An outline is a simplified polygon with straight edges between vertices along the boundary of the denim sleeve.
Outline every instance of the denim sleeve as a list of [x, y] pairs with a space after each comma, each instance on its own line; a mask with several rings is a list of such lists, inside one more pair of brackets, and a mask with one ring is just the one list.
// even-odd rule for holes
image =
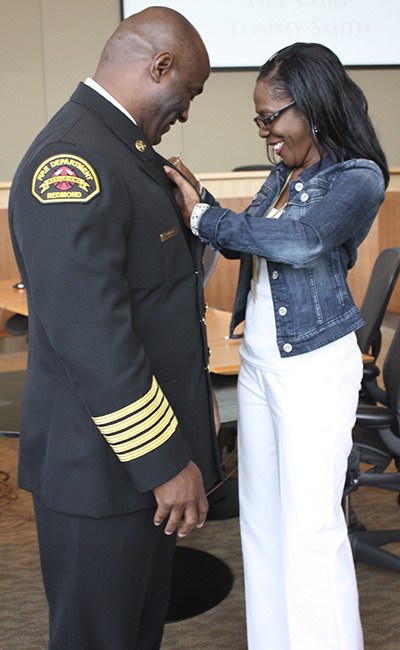
[[351, 240], [354, 247], [358, 246], [368, 233], [380, 205], [384, 197], [384, 184], [382, 175], [378, 167], [370, 163], [364, 166], [360, 160], [360, 164], [346, 167], [335, 171], [331, 178], [328, 191], [306, 205], [296, 198], [291, 197], [284, 214], [280, 219], [265, 219], [259, 213], [248, 210], [238, 214], [230, 210], [213, 206], [203, 215], [200, 225], [200, 237], [202, 241], [220, 250], [224, 248], [258, 255], [274, 262], [289, 264], [296, 268], [313, 266], [321, 256]]

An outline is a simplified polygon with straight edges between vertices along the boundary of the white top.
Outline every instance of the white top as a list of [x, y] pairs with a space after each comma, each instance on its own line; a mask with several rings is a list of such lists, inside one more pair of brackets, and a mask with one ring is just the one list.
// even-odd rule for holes
[[356, 337], [354, 331], [347, 335], [318, 349], [302, 354], [281, 358], [276, 339], [276, 331], [275, 318], [270, 284], [267, 267], [267, 261], [263, 258], [257, 258], [258, 266], [257, 291], [257, 299], [253, 300], [253, 288], [254, 280], [252, 280], [247, 302], [244, 335], [240, 350], [240, 355], [242, 359], [262, 369], [266, 369], [274, 373], [282, 373], [297, 368], [302, 365], [316, 362], [326, 367], [330, 365], [334, 366], [344, 357], [352, 351]]
[[[249, 293], [247, 299], [244, 336], [240, 351], [241, 357], [256, 365], [273, 367], [279, 365], [281, 359], [276, 340], [276, 327], [272, 296], [266, 259], [258, 256], [253, 256], [253, 276]], [[282, 214], [286, 205], [277, 209], [273, 205], [267, 212], [264, 218], [271, 218], [278, 219]], [[284, 187], [288, 184], [289, 176]]]
[[[246, 360], [256, 365], [269, 366], [273, 366], [279, 363], [280, 355], [276, 340], [276, 328], [272, 297], [267, 267], [267, 261], [263, 258], [257, 257], [257, 279], [253, 278], [251, 282], [251, 288], [247, 297], [246, 316], [243, 339], [240, 352], [241, 356]], [[256, 297], [255, 294], [255, 282], [256, 284]]]

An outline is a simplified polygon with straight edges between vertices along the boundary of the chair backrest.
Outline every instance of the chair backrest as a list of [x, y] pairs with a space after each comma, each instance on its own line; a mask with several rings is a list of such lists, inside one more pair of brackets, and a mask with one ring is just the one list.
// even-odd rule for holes
[[239, 166], [232, 169], [232, 171], [236, 172], [237, 171], [258, 171], [269, 170], [273, 169], [273, 165], [271, 164], [252, 164], [254, 165], [249, 165]]
[[4, 324], [4, 328], [6, 331], [14, 336], [23, 336], [28, 334], [28, 317], [24, 315], [20, 314], [14, 314], [7, 319]]
[[383, 380], [385, 388], [387, 400], [387, 404], [392, 413], [396, 415], [396, 432], [398, 436], [400, 433], [400, 322], [399, 322], [390, 345], [386, 354], [386, 357], [383, 366]]
[[363, 353], [372, 353], [375, 358], [378, 356], [381, 345], [381, 330], [380, 330], [387, 306], [394, 289], [400, 270], [400, 248], [396, 247], [386, 249], [380, 253], [374, 264], [366, 291], [360, 310], [366, 323], [357, 332], [358, 345]]
[[215, 268], [216, 264], [218, 260], [219, 252], [210, 248], [209, 246], [205, 246], [204, 250], [203, 259], [204, 278], [203, 281], [203, 288], [205, 288]]
[[[386, 448], [397, 458], [396, 463], [400, 471], [400, 356], [400, 320], [386, 354], [382, 372], [384, 387], [384, 391], [376, 384], [368, 385], [368, 391], [373, 398], [373, 403], [386, 406], [391, 414], [391, 422], [379, 425], [378, 420], [376, 426], [378, 433]], [[360, 445], [371, 450], [374, 457], [378, 448], [378, 455], [383, 451], [383, 459], [385, 452], [376, 440], [376, 433], [369, 437], [363, 428], [360, 440], [354, 438], [357, 433], [357, 426], [353, 431], [353, 438], [358, 446]], [[367, 463], [376, 464], [376, 461], [366, 460]], [[364, 460], [368, 457], [363, 453]]]

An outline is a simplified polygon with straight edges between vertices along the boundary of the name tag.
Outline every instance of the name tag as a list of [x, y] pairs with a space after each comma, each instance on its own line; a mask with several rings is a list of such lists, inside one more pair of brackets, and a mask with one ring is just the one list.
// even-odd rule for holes
[[161, 242], [164, 242], [179, 234], [179, 228], [176, 226], [160, 234], [160, 238]]

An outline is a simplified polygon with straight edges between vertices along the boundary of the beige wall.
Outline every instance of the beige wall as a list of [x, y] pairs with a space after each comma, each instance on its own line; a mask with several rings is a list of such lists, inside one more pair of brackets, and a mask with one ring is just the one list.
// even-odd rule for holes
[[94, 72], [103, 45], [120, 20], [120, 5], [118, 0], [28, 0], [0, 0], [0, 89], [2, 98], [0, 104], [0, 181], [10, 180], [21, 157], [38, 131], [67, 99], [79, 81]]
[[[0, 106], [0, 180], [6, 181], [11, 179], [19, 160], [37, 132], [70, 95], [79, 81], [92, 74], [105, 41], [120, 20], [120, 0], [9, 0], [0, 0], [0, 78], [2, 99]], [[182, 153], [187, 164], [196, 172], [227, 171], [239, 165], [265, 162], [265, 148], [252, 123], [253, 112], [252, 93], [257, 72], [214, 72], [207, 83], [204, 94], [194, 101], [189, 122], [185, 125], [177, 124], [164, 138], [158, 150], [166, 156]], [[391, 166], [400, 166], [400, 132], [397, 109], [400, 105], [400, 69], [368, 70], [350, 70], [351, 76], [361, 85], [369, 102], [371, 114]], [[271, 53], [266, 51], [265, 58]]]

